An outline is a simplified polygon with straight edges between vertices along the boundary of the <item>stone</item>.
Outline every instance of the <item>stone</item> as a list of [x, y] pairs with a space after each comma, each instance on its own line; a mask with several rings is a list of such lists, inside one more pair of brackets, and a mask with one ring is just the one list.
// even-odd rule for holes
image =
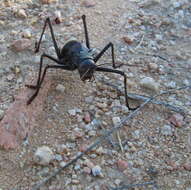
[[121, 121], [120, 117], [113, 117], [112, 119], [114, 126], [116, 126], [120, 124], [121, 122]]
[[191, 162], [189, 163], [190, 162], [186, 163], [183, 165], [183, 166], [185, 170], [190, 171], [191, 171]]
[[60, 163], [60, 167], [64, 167], [66, 164], [67, 163], [63, 161], [61, 162]]
[[83, 119], [86, 124], [87, 124], [91, 122], [91, 117], [89, 112], [86, 112]]
[[62, 22], [62, 18], [61, 13], [60, 11], [55, 11], [54, 13], [55, 17], [54, 20], [56, 24], [60, 24]]
[[135, 130], [132, 135], [135, 139], [139, 139], [140, 137], [140, 130]]
[[23, 18], [27, 18], [27, 15], [24, 9], [19, 9], [16, 14], [18, 17]]
[[90, 174], [91, 173], [91, 169], [88, 167], [84, 167], [83, 172], [87, 174]]
[[62, 154], [63, 153], [67, 153], [68, 151], [68, 147], [64, 144], [58, 144], [56, 147], [56, 149], [57, 153]]
[[61, 84], [59, 84], [56, 86], [56, 90], [62, 92], [63, 94], [65, 90], [65, 86]]
[[126, 36], [122, 38], [124, 42], [128, 44], [129, 45], [131, 45], [135, 39], [134, 38], [133, 36]]
[[101, 128], [102, 124], [102, 122], [101, 121], [97, 119], [93, 119], [91, 123], [91, 126], [95, 128]]
[[[23, 143], [23, 139], [27, 138], [26, 137], [35, 126], [39, 126], [37, 119], [43, 112], [44, 110], [44, 104], [50, 88], [53, 81], [46, 78], [44, 82], [44, 84], [39, 93], [37, 98], [28, 106], [26, 102], [30, 96], [34, 93], [34, 91], [25, 87], [21, 88], [17, 93], [19, 94], [15, 96], [14, 101], [9, 107], [5, 113], [3, 118], [0, 123], [0, 147], [7, 150], [9, 149], [13, 149], [17, 147]], [[33, 83], [31, 79], [26, 80], [26, 84], [30, 84]]]
[[98, 176], [102, 177], [103, 175], [101, 171], [101, 167], [97, 165], [93, 167], [91, 171], [92, 171], [92, 175], [94, 176]]
[[159, 87], [159, 84], [156, 82], [155, 81], [153, 78], [149, 77], [144, 77], [146, 78], [141, 79], [140, 84], [143, 88], [149, 89], [155, 91], [157, 91]]
[[88, 134], [90, 137], [95, 136], [96, 136], [96, 131], [94, 130], [90, 130], [88, 133]]
[[117, 165], [120, 171], [124, 171], [127, 167], [128, 169], [128, 163], [126, 161], [122, 160], [118, 160], [117, 163]]
[[34, 155], [34, 160], [37, 164], [44, 165], [48, 165], [54, 158], [54, 156], [52, 150], [47, 146], [41, 146], [43, 147], [38, 147]]
[[63, 159], [61, 155], [60, 154], [56, 154], [55, 156], [54, 154], [54, 159], [57, 161], [62, 161]]
[[85, 102], [88, 103], [92, 103], [94, 98], [92, 97], [94, 96], [88, 96], [90, 97], [85, 97]]
[[33, 62], [36, 64], [40, 64], [40, 62], [41, 56], [36, 55], [35, 57], [34, 55]]
[[80, 170], [81, 166], [78, 164], [76, 164], [74, 168], [74, 170], [77, 170], [75, 171]]
[[71, 116], [75, 116], [76, 114], [76, 109], [72, 109], [68, 110], [68, 112], [70, 115]]
[[13, 43], [11, 45], [12, 50], [18, 52], [26, 50], [30, 48], [32, 44], [32, 41], [28, 39], [21, 39], [13, 41]]
[[25, 30], [21, 33], [21, 34], [23, 38], [28, 38], [29, 40], [32, 36], [31, 32], [29, 32], [31, 31], [27, 29]]
[[162, 135], [167, 136], [172, 136], [173, 135], [172, 128], [170, 125], [164, 125], [161, 130]]
[[158, 65], [155, 63], [149, 63], [149, 65], [148, 66], [151, 71], [157, 71], [158, 69]]
[[167, 120], [176, 127], [182, 127], [182, 126], [184, 123], [184, 117], [182, 115], [177, 113], [178, 114], [174, 114]]
[[166, 83], [165, 82], [165, 86], [169, 88], [176, 88], [176, 82], [175, 81], [171, 81]]
[[96, 4], [96, 2], [92, 0], [84, 0], [82, 3], [82, 5], [86, 7], [87, 8], [94, 7]]

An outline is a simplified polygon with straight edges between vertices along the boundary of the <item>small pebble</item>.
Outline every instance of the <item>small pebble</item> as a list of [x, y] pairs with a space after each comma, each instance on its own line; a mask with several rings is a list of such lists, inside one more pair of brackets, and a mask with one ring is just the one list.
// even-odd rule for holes
[[170, 125], [164, 125], [161, 130], [161, 133], [165, 136], [172, 136], [173, 135], [172, 128]]
[[70, 109], [72, 110], [68, 110], [68, 112], [71, 116], [75, 116], [76, 114], [76, 109]]
[[91, 127], [92, 126], [95, 128], [101, 128], [102, 124], [102, 122], [101, 121], [97, 119], [93, 119], [91, 123]]
[[140, 137], [140, 130], [135, 130], [132, 135], [135, 139], [139, 139]]
[[100, 176], [100, 177], [104, 175], [101, 173], [101, 167], [97, 165], [93, 167], [91, 171], [92, 171], [92, 175], [95, 176]]
[[18, 40], [13, 41], [12, 45], [11, 43], [11, 48], [15, 51], [19, 52], [22, 51], [29, 49], [29, 48], [32, 44], [32, 41], [28, 39], [22, 39]]
[[63, 94], [65, 90], [65, 86], [61, 84], [59, 84], [56, 86], [56, 90], [62, 92]]
[[76, 166], [75, 164], [74, 170], [80, 170], [80, 168], [81, 168], [79, 164], [77, 164]]
[[34, 56], [33, 61], [35, 64], [39, 64], [40, 62], [41, 56]]
[[44, 146], [37, 148], [37, 149], [34, 155], [34, 161], [39, 164], [42, 165], [48, 165], [54, 158], [53, 152], [52, 151], [49, 147], [45, 146]]
[[55, 13], [55, 19], [54, 19], [56, 24], [60, 24], [62, 21], [61, 12], [59, 11], [55, 11], [54, 15]]
[[27, 15], [24, 9], [19, 9], [16, 14], [17, 14], [18, 17], [23, 18], [27, 18]]
[[27, 38], [29, 38], [29, 40], [32, 36], [31, 32], [29, 32], [31, 31], [27, 29], [25, 30], [21, 33], [22, 37]]
[[85, 102], [88, 103], [92, 103], [94, 98], [92, 97], [94, 96], [88, 96], [90, 97], [85, 97]]
[[118, 186], [119, 186], [121, 182], [121, 180], [119, 179], [117, 179], [113, 182]]
[[54, 159], [58, 161], [62, 161], [63, 159], [61, 155], [60, 154], [56, 154], [54, 157]]
[[176, 113], [178, 114], [173, 114], [169, 119], [168, 121], [176, 127], [182, 127], [182, 126], [184, 123], [184, 117], [180, 114]]
[[91, 173], [91, 169], [88, 167], [84, 167], [83, 171], [85, 172], [83, 173], [90, 174]]
[[94, 7], [96, 4], [96, 2], [92, 0], [84, 0], [82, 3], [82, 5], [86, 7], [87, 8]]
[[96, 131], [94, 130], [90, 130], [88, 133], [88, 134], [90, 137], [95, 136], [96, 136]]
[[171, 88], [176, 88], [176, 82], [172, 81], [171, 81], [167, 83], [165, 83], [165, 85], [166, 87]]
[[112, 119], [114, 126], [116, 126], [120, 124], [121, 122], [121, 121], [120, 117], [113, 117]]
[[148, 66], [151, 71], [157, 71], [158, 69], [158, 65], [155, 63], [149, 63], [149, 65]]
[[126, 36], [122, 38], [124, 42], [128, 44], [129, 45], [131, 45], [135, 39], [133, 36]]
[[87, 124], [91, 122], [91, 117], [89, 112], [86, 112], [83, 119], [86, 124]]
[[117, 163], [117, 165], [120, 171], [124, 171], [127, 167], [128, 169], [128, 163], [126, 161], [122, 160], [118, 160]]
[[60, 163], [60, 167], [64, 167], [66, 164], [67, 163], [63, 161], [61, 162]]
[[156, 82], [155, 81], [153, 78], [149, 77], [147, 77], [143, 78], [140, 82], [140, 85], [144, 88], [149, 89], [155, 91], [157, 91], [159, 87], [159, 84]]

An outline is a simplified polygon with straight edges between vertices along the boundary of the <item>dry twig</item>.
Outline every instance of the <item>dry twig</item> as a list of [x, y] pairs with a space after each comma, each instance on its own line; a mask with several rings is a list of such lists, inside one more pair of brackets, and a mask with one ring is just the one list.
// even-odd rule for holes
[[151, 181], [149, 182], [142, 183], [136, 184], [132, 184], [126, 185], [119, 187], [115, 188], [111, 188], [111, 190], [125, 190], [130, 189], [136, 187], [140, 187], [150, 185], [155, 185], [156, 187], [156, 181]]
[[120, 135], [118, 130], [117, 132], [117, 136], [120, 148], [123, 153], [124, 151], [123, 146], [121, 140]]
[[75, 163], [78, 159], [82, 158], [85, 154], [100, 144], [108, 138], [106, 137], [108, 137], [116, 131], [117, 131], [123, 127], [127, 122], [128, 121], [136, 116], [144, 106], [151, 102], [152, 102], [152, 100], [159, 96], [163, 95], [164, 94], [168, 94], [173, 92], [177, 90], [181, 90], [189, 87], [191, 86], [184, 86], [179, 88], [178, 88], [167, 91], [165, 91], [150, 98], [146, 98], [148, 99], [139, 106], [141, 107], [139, 107], [128, 115], [128, 116], [123, 119], [120, 124], [113, 128], [109, 131], [108, 131], [103, 135], [95, 140], [84, 152], [82, 152], [75, 157], [74, 159], [69, 162], [64, 166], [60, 168], [59, 168], [49, 176], [46, 178], [45, 178], [40, 182], [31, 189], [33, 190], [37, 190], [43, 185], [47, 182], [54, 177], [64, 169]]

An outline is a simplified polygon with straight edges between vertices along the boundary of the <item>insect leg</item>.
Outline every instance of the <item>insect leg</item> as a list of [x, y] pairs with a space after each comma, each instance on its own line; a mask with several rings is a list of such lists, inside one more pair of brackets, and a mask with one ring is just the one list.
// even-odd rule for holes
[[123, 76], [124, 78], [124, 91], [126, 103], [126, 107], [127, 106], [129, 110], [134, 110], [138, 108], [139, 106], [135, 108], [130, 108], [128, 100], [127, 92], [127, 88], [126, 84], [127, 78], [124, 72], [118, 70], [112, 69], [102, 67], [98, 67], [97, 66], [96, 71], [105, 72], [107, 72], [119, 74]]
[[94, 62], [97, 62], [106, 51], [110, 48], [111, 48], [112, 60], [112, 64], [113, 68], [116, 68], [121, 66], [123, 64], [116, 66], [115, 63], [115, 58], [114, 51], [114, 47], [113, 42], [112, 44], [111, 42], [107, 44], [101, 51], [94, 59]]
[[90, 46], [88, 34], [86, 22], [86, 16], [84, 15], [82, 15], [83, 25], [84, 25], [85, 37], [86, 41], [86, 45], [90, 50]]
[[42, 73], [42, 78], [40, 79], [37, 87], [35, 93], [31, 96], [27, 102], [27, 105], [29, 105], [35, 98], [37, 96], [43, 81], [44, 81], [44, 78], [48, 69], [52, 68], [55, 69], [61, 69], [68, 70], [72, 70], [69, 66], [65, 65], [50, 65], [52, 66], [48, 65], [47, 65], [44, 70], [43, 75]]
[[50, 18], [47, 18], [45, 21], [41, 35], [38, 43], [35, 44], [35, 53], [39, 51], [41, 41], [47, 25], [47, 23], [50, 29], [51, 35], [53, 42], [56, 53], [58, 58], [60, 58], [60, 49], [59, 49], [56, 41], [55, 38], [53, 30], [51, 23]]

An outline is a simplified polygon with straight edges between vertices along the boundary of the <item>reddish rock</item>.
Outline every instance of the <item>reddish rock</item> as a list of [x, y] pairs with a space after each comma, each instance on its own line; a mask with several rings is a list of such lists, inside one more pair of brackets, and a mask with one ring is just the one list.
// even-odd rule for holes
[[[44, 87], [40, 90], [38, 95], [34, 101], [29, 105], [27, 107], [26, 102], [30, 96], [34, 93], [34, 90], [29, 89], [25, 87], [22, 88], [19, 93], [15, 98], [15, 100], [10, 107], [9, 107], [0, 123], [0, 147], [1, 147], [7, 150], [8, 149], [12, 149], [17, 147], [23, 140], [26, 136], [27, 134], [30, 135], [30, 132], [33, 127], [39, 124], [37, 124], [39, 116], [43, 111], [43, 103], [45, 102], [48, 92], [49, 88], [50, 90], [51, 82], [46, 80], [45, 82], [44, 80]], [[30, 81], [29, 84], [31, 83]]]
[[183, 122], [184, 117], [180, 114], [174, 114], [169, 118], [169, 122], [175, 126], [176, 127], [182, 127], [183, 123], [184, 125], [184, 120]]
[[126, 36], [126, 37], [121, 38], [124, 40], [125, 44], [126, 42], [129, 46], [130, 45], [132, 44], [134, 39], [132, 39]]
[[189, 163], [185, 163], [183, 166], [185, 170], [190, 171], [191, 171], [191, 162]]
[[13, 41], [13, 44], [12, 42], [11, 47], [14, 51], [19, 52], [30, 48], [32, 44], [32, 41], [28, 39], [21, 39]]
[[128, 163], [126, 161], [122, 160], [118, 160], [117, 163], [117, 165], [120, 171], [124, 171], [127, 167], [128, 169]]
[[79, 131], [78, 131], [74, 132], [75, 139], [76, 138], [82, 138], [84, 135], [84, 133]]
[[88, 167], [84, 167], [83, 171], [85, 172], [83, 173], [90, 174], [91, 173], [91, 169]]
[[179, 165], [175, 162], [173, 161], [169, 161], [168, 164], [170, 167], [172, 171], [178, 170], [179, 169]]
[[88, 146], [84, 144], [79, 147], [80, 152], [85, 152], [88, 147]]
[[86, 112], [83, 119], [86, 124], [87, 124], [91, 122], [91, 117], [89, 113], [90, 112]]
[[88, 8], [93, 7], [96, 5], [95, 1], [91, 0], [84, 0], [82, 3], [82, 5]]

